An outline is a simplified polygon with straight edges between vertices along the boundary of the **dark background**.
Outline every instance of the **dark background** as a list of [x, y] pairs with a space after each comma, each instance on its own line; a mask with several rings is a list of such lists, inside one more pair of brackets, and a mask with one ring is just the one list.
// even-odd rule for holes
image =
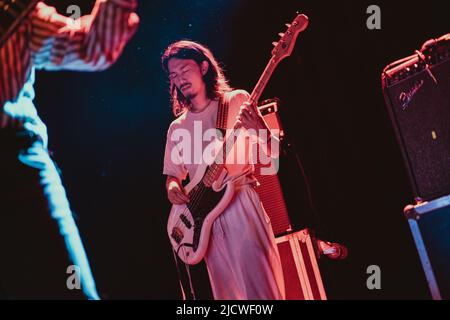
[[[100, 293], [106, 299], [179, 299], [180, 295], [176, 271], [165, 228], [169, 208], [161, 172], [166, 130], [172, 118], [169, 102], [167, 79], [160, 67], [160, 56], [166, 46], [176, 40], [187, 38], [207, 44], [223, 64], [233, 87], [251, 91], [270, 57], [271, 43], [299, 11], [310, 17], [310, 27], [300, 36], [292, 56], [281, 63], [262, 98], [279, 97], [283, 103], [281, 117], [287, 132], [295, 144], [309, 178], [320, 224], [316, 224], [308, 206], [303, 182], [295, 166], [284, 159], [281, 174], [291, 216], [297, 229], [313, 226], [322, 238], [346, 244], [351, 254], [346, 261], [322, 261], [322, 268], [326, 291], [330, 299], [414, 299], [429, 298], [408, 225], [402, 214], [403, 207], [414, 200], [382, 95], [380, 76], [385, 65], [418, 50], [424, 41], [449, 32], [448, 14], [443, 1], [428, 1], [419, 7], [408, 1], [262, 1], [251, 0], [184, 1], [140, 1], [138, 12], [141, 19], [140, 28], [120, 59], [110, 70], [100, 73], [38, 72], [36, 105], [48, 127], [51, 151], [63, 173], [63, 178], [91, 263]], [[366, 8], [372, 4], [380, 5], [382, 14], [382, 30], [371, 31], [366, 28]], [[378, 265], [381, 269], [381, 290], [368, 290], [366, 285], [368, 265]], [[74, 0], [46, 2], [57, 6], [62, 14]], [[79, 1], [85, 13], [89, 13], [94, 1]]]

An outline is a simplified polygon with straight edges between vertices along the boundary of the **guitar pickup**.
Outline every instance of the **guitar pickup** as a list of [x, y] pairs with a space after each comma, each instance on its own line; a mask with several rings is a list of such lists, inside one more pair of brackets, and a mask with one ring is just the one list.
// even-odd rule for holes
[[181, 220], [189, 230], [190, 229], [192, 228], [192, 225], [188, 218], [183, 214], [181, 214], [180, 217]]
[[171, 237], [178, 243], [176, 244], [180, 244], [184, 236], [182, 231], [178, 228], [173, 228], [172, 230]]

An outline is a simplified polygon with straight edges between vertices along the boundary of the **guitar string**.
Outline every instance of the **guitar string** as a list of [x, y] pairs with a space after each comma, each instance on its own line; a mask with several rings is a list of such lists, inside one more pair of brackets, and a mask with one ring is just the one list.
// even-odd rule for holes
[[[200, 203], [198, 203], [206, 189], [204, 188], [207, 187], [203, 184], [202, 184], [198, 187], [202, 189], [200, 189], [195, 191], [195, 193], [191, 201], [193, 207], [199, 206], [197, 205]], [[176, 222], [175, 227], [179, 227], [182, 221], [179, 221], [182, 219], [179, 219], [177, 223]], [[185, 210], [179, 215], [184, 214], [185, 214], [188, 209], [189, 211], [189, 208], [187, 206]], [[217, 167], [216, 167], [211, 170], [216, 174], [216, 172], [215, 171]], [[208, 169], [212, 168], [210, 166], [207, 170], [207, 175], [210, 170]], [[194, 208], [193, 211], [196, 211], [196, 208]]]
[[[192, 211], [196, 211], [197, 207], [207, 187], [203, 184], [201, 184], [195, 194], [191, 201], [192, 205]], [[206, 174], [212, 176], [213, 178], [217, 176], [218, 170], [220, 171], [221, 165], [216, 162], [215, 162], [207, 169]], [[229, 142], [230, 136], [225, 139], [226, 140], [225, 144], [222, 145], [222, 152], [224, 152], [225, 153], [221, 155], [227, 155], [229, 151], [227, 147], [225, 146], [229, 145]], [[181, 224], [182, 225], [186, 224], [179, 218], [177, 222], [175, 224], [175, 228], [179, 228]], [[190, 210], [188, 206], [186, 204], [186, 207], [180, 215], [185, 215], [186, 212]], [[184, 244], [179, 244], [179, 250], [183, 245]], [[195, 227], [195, 220], [193, 223], [194, 229]], [[233, 143], [234, 145], [234, 140]]]
[[[205, 189], [203, 184], [198, 187], [200, 188], [196, 190], [193, 198], [192, 199], [192, 207], [196, 207], [199, 203], [197, 202], [200, 200], [201, 196], [200, 194], [202, 194], [202, 196]], [[186, 204], [186, 207], [180, 215], [180, 216], [185, 214], [189, 209], [189, 208]], [[175, 225], [175, 227], [179, 227], [182, 222], [181, 219], [178, 219], [178, 221]], [[196, 208], [192, 210], [196, 212]], [[203, 189], [200, 189], [201, 188]], [[184, 222], [183, 223], [184, 225]]]
[[[196, 211], [197, 208], [195, 208], [199, 203], [206, 189], [206, 186], [202, 183], [199, 187], [199, 188], [196, 192], [192, 200], [191, 200], [193, 211]], [[206, 175], [209, 175], [215, 178], [218, 172], [216, 171], [221, 169], [221, 165], [216, 162], [215, 162], [206, 170]], [[228, 137], [222, 147], [222, 152], [224, 152], [225, 158], [229, 151], [227, 147], [229, 141], [227, 140], [231, 137]], [[175, 228], [181, 227], [179, 226], [181, 225], [185, 225], [185, 223], [179, 218], [177, 222], [175, 224]], [[186, 207], [180, 215], [180, 216], [185, 214], [186, 212], [190, 210], [188, 206], [186, 204]], [[178, 246], [177, 254], [181, 247], [185, 246], [184, 242]], [[195, 218], [193, 224], [195, 230]], [[234, 145], [234, 140], [233, 143]]]
[[[206, 190], [206, 186], [203, 184], [201, 184], [195, 194], [193, 198], [192, 205], [193, 207], [197, 207], [199, 204], [199, 200], [201, 200], [201, 198]], [[184, 225], [184, 222], [179, 219], [175, 225], [175, 227], [179, 227], [182, 222]], [[185, 214], [189, 209], [190, 208], [186, 206], [186, 207], [182, 213], [183, 214]], [[179, 247], [180, 248], [176, 251], [178, 252], [181, 247], [186, 244], [180, 244]], [[196, 211], [197, 208], [193, 208], [193, 211]], [[194, 226], [195, 229], [195, 220], [193, 224]]]
[[[206, 186], [202, 183], [199, 187], [194, 196], [191, 203], [192, 203], [193, 211], [196, 211], [197, 208], [195, 208], [199, 203], [206, 189]], [[206, 175], [208, 175], [208, 174], [214, 178], [217, 174], [221, 167], [221, 165], [216, 162], [215, 162], [209, 167], [208, 167]], [[176, 228], [183, 224], [185, 225], [185, 223], [179, 218], [177, 222], [175, 224], [175, 228]], [[229, 143], [225, 143], [222, 148], [223, 152], [225, 152], [225, 156], [227, 154], [229, 150], [226, 149], [226, 145]], [[190, 210], [188, 206], [186, 204], [186, 207], [180, 215], [180, 216], [185, 214], [188, 210]], [[185, 243], [183, 243], [178, 246], [177, 254], [181, 247], [185, 246]], [[195, 220], [194, 222], [194, 229], [195, 227]]]
[[[201, 189], [196, 191], [196, 193], [191, 201], [192, 205], [192, 207], [195, 207], [199, 205], [198, 201], [200, 200], [204, 193], [206, 189], [204, 188], [207, 187], [203, 184], [198, 188], [202, 188]], [[217, 162], [215, 162], [209, 167], [208, 167], [206, 175], [210, 174], [208, 175], [215, 177], [217, 174], [221, 167]], [[180, 218], [179, 218], [174, 227], [179, 229], [180, 225], [185, 224]], [[189, 209], [186, 204], [186, 207], [180, 215], [185, 215]], [[225, 148], [226, 144], [222, 147], [223, 152], [226, 154], [227, 150], [223, 150]], [[196, 208], [193, 208], [193, 211], [196, 211]], [[193, 223], [195, 227], [195, 220]]]
[[[220, 169], [221, 165], [220, 165], [216, 162], [214, 162], [207, 170], [207, 175], [210, 171], [211, 172], [213, 177], [217, 174], [216, 169]], [[222, 146], [222, 152], [224, 152], [225, 160], [230, 150], [226, 147], [228, 146], [230, 141], [229, 141], [232, 136], [229, 136], [224, 139], [226, 141], [225, 142]], [[193, 205], [191, 206], [196, 206], [198, 205], [197, 201], [201, 198], [200, 194], [203, 195], [205, 186], [201, 185], [202, 190], [195, 195], [193, 201], [192, 200]], [[183, 222], [184, 225], [184, 222], [180, 219], [178, 219], [177, 224], [176, 222], [175, 227], [179, 227]], [[181, 215], [185, 214], [189, 209], [186, 205], [186, 208], [182, 213]], [[233, 129], [237, 129], [236, 124], [236, 122], [233, 127]], [[234, 140], [232, 144], [233, 146], [234, 144]], [[196, 211], [195, 209], [192, 211]], [[195, 222], [194, 220], [194, 224], [195, 226]]]
[[[203, 194], [205, 190], [206, 190], [204, 185], [202, 184], [196, 192], [196, 195], [194, 196], [195, 200], [193, 202], [196, 207], [198, 205], [198, 201], [201, 197], [200, 194]], [[179, 251], [182, 247], [186, 246], [186, 243], [181, 243], [178, 247], [177, 252], [177, 256]], [[186, 205], [186, 209], [185, 209], [182, 214], [186, 213], [189, 209]], [[181, 222], [179, 219], [175, 226], [178, 227]], [[194, 229], [195, 231], [195, 221], [193, 224]]]

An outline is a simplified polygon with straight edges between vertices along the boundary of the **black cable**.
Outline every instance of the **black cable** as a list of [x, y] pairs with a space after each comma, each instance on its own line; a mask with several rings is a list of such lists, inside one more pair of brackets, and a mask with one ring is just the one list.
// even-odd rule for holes
[[315, 207], [312, 195], [312, 191], [310, 183], [305, 171], [304, 168], [303, 164], [295, 148], [294, 144], [290, 141], [286, 141], [287, 146], [295, 158], [297, 166], [300, 171], [304, 181], [304, 183], [307, 193], [309, 205], [311, 210], [314, 211], [316, 210]]

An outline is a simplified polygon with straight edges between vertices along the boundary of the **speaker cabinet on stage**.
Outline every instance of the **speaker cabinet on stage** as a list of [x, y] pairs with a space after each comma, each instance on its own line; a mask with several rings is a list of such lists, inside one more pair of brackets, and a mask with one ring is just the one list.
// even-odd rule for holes
[[327, 300], [318, 264], [315, 245], [315, 240], [308, 229], [303, 230], [276, 238], [281, 260], [284, 276], [287, 300]]
[[383, 92], [390, 116], [405, 163], [415, 196], [427, 200], [435, 199], [450, 194], [450, 38], [450, 34], [437, 40], [428, 42], [421, 51], [416, 51], [416, 54], [390, 65], [384, 70], [382, 78], [383, 86]]
[[405, 215], [408, 220], [429, 288], [433, 299], [438, 300], [445, 299], [450, 300], [450, 195], [435, 200], [414, 206], [408, 206], [405, 210]]
[[[256, 189], [264, 208], [271, 220], [272, 228], [275, 236], [281, 235], [292, 230], [291, 222], [289, 217], [282, 190], [279, 178], [277, 174], [279, 165], [279, 159], [271, 159], [264, 155], [264, 153], [259, 153], [258, 160], [255, 166], [255, 175], [260, 185]], [[279, 103], [279, 99], [270, 99], [262, 102], [258, 108], [267, 125], [270, 130], [278, 130], [281, 139], [284, 134], [278, 114]], [[264, 157], [262, 162], [260, 156]]]
[[[260, 184], [256, 190], [270, 219], [280, 255], [285, 283], [286, 291], [286, 298], [289, 300], [325, 300], [326, 296], [316, 257], [315, 239], [308, 228], [298, 232], [292, 232], [292, 227], [285, 203], [281, 186], [277, 173], [278, 166], [275, 159], [268, 161], [259, 161], [255, 166], [255, 175]], [[258, 108], [266, 123], [271, 130], [279, 130], [280, 136], [283, 137], [283, 131], [278, 114], [279, 101], [276, 99], [270, 99], [262, 102]]]

